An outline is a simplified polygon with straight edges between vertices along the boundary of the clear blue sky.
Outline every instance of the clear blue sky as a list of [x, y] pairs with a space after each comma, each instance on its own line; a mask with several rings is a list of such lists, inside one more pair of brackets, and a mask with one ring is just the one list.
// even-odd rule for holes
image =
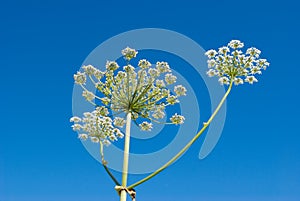
[[[90, 156], [71, 129], [68, 121], [72, 114], [72, 105], [73, 73], [77, 71], [87, 55], [102, 42], [115, 35], [132, 29], [153, 27], [168, 29], [184, 34], [197, 42], [205, 49], [216, 48], [233, 39], [239, 39], [262, 50], [263, 54], [272, 64], [254, 86], [242, 86], [234, 89], [228, 99], [226, 124], [221, 138], [217, 146], [209, 156], [203, 160], [199, 160], [198, 156], [201, 140], [194, 145], [182, 158], [158, 176], [137, 188], [139, 201], [177, 201], [181, 200], [198, 201], [300, 201], [300, 192], [299, 77], [299, 30], [300, 24], [299, 3], [290, 0], [282, 1], [188, 1], [136, 1], [67, 1], [63, 0], [41, 1], [12, 1], [1, 2], [0, 11], [1, 104], [0, 159], [0, 201], [113, 201], [118, 200], [114, 187], [99, 163]], [[132, 175], [129, 183], [134, 182], [139, 176]]]

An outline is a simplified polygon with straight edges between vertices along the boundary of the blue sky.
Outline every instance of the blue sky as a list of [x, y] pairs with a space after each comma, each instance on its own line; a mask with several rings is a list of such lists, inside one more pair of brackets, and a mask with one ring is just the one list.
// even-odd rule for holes
[[[221, 139], [211, 154], [203, 160], [197, 159], [202, 140], [198, 141], [184, 156], [169, 168], [153, 179], [138, 187], [138, 200], [177, 201], [181, 200], [228, 201], [300, 201], [300, 139], [298, 126], [299, 122], [299, 61], [299, 4], [295, 1], [187, 1], [81, 1], [13, 1], [1, 2], [0, 10], [1, 100], [0, 179], [0, 201], [109, 201], [118, 199], [113, 185], [99, 163], [90, 156], [70, 128], [69, 119], [72, 115], [72, 104], [73, 74], [77, 71], [88, 54], [101, 43], [113, 36], [133, 29], [154, 27], [173, 30], [189, 37], [206, 49], [215, 48], [225, 44], [232, 39], [239, 39], [262, 50], [264, 56], [272, 64], [255, 85], [234, 88], [227, 101], [227, 118]], [[133, 182], [142, 176], [131, 175], [129, 182]]]

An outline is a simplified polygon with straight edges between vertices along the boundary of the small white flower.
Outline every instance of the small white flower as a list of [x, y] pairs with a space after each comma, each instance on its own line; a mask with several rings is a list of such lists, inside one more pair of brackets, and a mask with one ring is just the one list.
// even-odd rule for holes
[[245, 82], [249, 82], [247, 83], [252, 84], [255, 82], [259, 82], [258, 81], [254, 76], [247, 76], [245, 80]]
[[165, 86], [165, 84], [163, 80], [156, 80], [156, 86], [160, 88], [166, 87]]
[[94, 73], [94, 76], [99, 80], [103, 77], [105, 73], [97, 69], [96, 69]]
[[268, 69], [266, 68], [270, 65], [267, 61], [263, 67], [261, 67], [265, 70]]
[[233, 63], [233, 56], [228, 55], [224, 57], [225, 62], [229, 63]]
[[256, 48], [252, 47], [250, 48], [248, 48], [246, 52], [246, 54], [248, 54], [252, 56], [256, 56], [254, 57], [258, 58], [261, 52], [261, 51]]
[[215, 57], [215, 59], [218, 63], [218, 64], [226, 59], [225, 58], [225, 57], [221, 55], [219, 55]]
[[151, 63], [145, 59], [143, 59], [139, 61], [138, 66], [143, 69], [149, 68], [151, 65]]
[[256, 61], [256, 62], [259, 67], [268, 66], [269, 66], [269, 64], [266, 59], [260, 59]]
[[127, 65], [123, 67], [123, 71], [124, 70], [127, 72], [134, 72], [135, 68], [131, 65]]
[[135, 58], [138, 52], [139, 51], [137, 51], [134, 49], [127, 47], [126, 48], [122, 50], [122, 54], [127, 61], [128, 59], [128, 61], [132, 59], [133, 58]]
[[228, 47], [224, 46], [222, 47], [220, 47], [218, 51], [219, 54], [225, 54], [230, 51]]
[[207, 61], [208, 65], [209, 68], [213, 67], [217, 64], [215, 60], [213, 59], [211, 59]]
[[118, 71], [117, 75], [115, 76], [115, 80], [119, 82], [120, 82], [128, 75], [126, 73], [122, 71]]
[[213, 76], [217, 75], [215, 70], [211, 69], [210, 68], [207, 72], [207, 74], [209, 77], [213, 77]]
[[152, 115], [155, 119], [160, 119], [164, 118], [165, 114], [162, 110], [155, 110]]
[[88, 135], [86, 134], [80, 134], [79, 133], [78, 138], [82, 140], [87, 140], [88, 139]]
[[150, 75], [151, 76], [155, 78], [159, 76], [160, 74], [160, 73], [157, 69], [151, 68], [148, 70], [148, 72]]
[[72, 122], [77, 123], [81, 121], [81, 118], [80, 118], [76, 116], [75, 116], [71, 118], [70, 117], [70, 122]]
[[177, 78], [177, 77], [169, 73], [165, 75], [165, 80], [168, 85], [170, 85], [176, 82]]
[[217, 52], [215, 50], [211, 49], [212, 50], [209, 50], [204, 54], [210, 59], [216, 56]]
[[236, 50], [232, 52], [233, 57], [234, 56], [238, 56], [242, 54], [242, 51], [238, 50]]
[[125, 119], [119, 117], [115, 117], [114, 121], [114, 125], [118, 127], [121, 127], [121, 129], [124, 125], [126, 121], [125, 120]]
[[118, 138], [123, 138], [124, 136], [124, 135], [119, 129], [115, 128], [113, 131]]
[[179, 102], [176, 96], [173, 95], [169, 95], [166, 100], [167, 100], [168, 103], [172, 105], [173, 105]]
[[236, 85], [243, 84], [243, 79], [239, 78], [234, 78], [234, 84]]
[[80, 131], [82, 129], [82, 125], [78, 124], [73, 124], [75, 125], [72, 125], [73, 130], [76, 131]]
[[82, 95], [86, 100], [90, 101], [94, 99], [95, 97], [95, 95], [91, 92], [87, 91], [83, 91]]
[[170, 119], [172, 123], [178, 125], [179, 124], [183, 124], [185, 119], [184, 116], [180, 115], [179, 116], [176, 112]]
[[242, 41], [236, 40], [231, 40], [228, 44], [228, 46], [234, 49], [241, 48], [245, 47], [244, 46], [244, 43], [240, 42]]
[[175, 92], [177, 96], [186, 96], [186, 90], [187, 92], [186, 88], [181, 85], [178, 85], [174, 87], [174, 92]]
[[119, 65], [114, 61], [107, 61], [106, 64], [106, 69], [109, 70], [115, 71], [115, 70], [119, 68]]
[[110, 125], [112, 121], [113, 120], [109, 117], [104, 117], [102, 118], [104, 123], [106, 123]]
[[84, 117], [89, 118], [91, 118], [93, 116], [92, 113], [88, 112], [85, 112], [83, 113]]
[[250, 72], [246, 69], [243, 69], [242, 73], [244, 76], [248, 76], [246, 75]]
[[111, 141], [116, 141], [117, 139], [118, 138], [114, 135], [110, 135], [108, 136]]
[[152, 127], [152, 123], [150, 123], [145, 121], [140, 124], [139, 125], [140, 129], [144, 131], [151, 131]]
[[259, 67], [255, 66], [251, 68], [251, 72], [253, 75], [256, 74], [262, 74], [261, 69]]
[[74, 79], [76, 84], [85, 84], [86, 80], [86, 76], [85, 73], [77, 72], [77, 74], [74, 74]]
[[95, 113], [97, 116], [107, 116], [109, 113], [107, 108], [103, 106], [98, 107], [96, 108]]
[[220, 77], [218, 81], [220, 82], [221, 85], [227, 84], [226, 85], [230, 84], [229, 83], [229, 79], [226, 77], [221, 77], [221, 79]]
[[103, 139], [103, 144], [107, 146], [111, 145], [111, 142], [109, 140], [105, 139], [104, 141]]
[[250, 68], [254, 65], [253, 64], [250, 60], [250, 62], [246, 62], [244, 65], [245, 68]]
[[164, 97], [168, 97], [170, 94], [170, 90], [164, 88], [164, 89], [161, 90], [161, 95]]
[[99, 138], [97, 137], [91, 137], [90, 140], [94, 143], [99, 143]]
[[95, 67], [91, 65], [86, 65], [88, 66], [84, 66], [82, 67], [87, 75], [93, 75], [95, 73], [96, 69]]
[[157, 70], [161, 73], [170, 72], [171, 72], [170, 67], [167, 62], [157, 62], [156, 65]]

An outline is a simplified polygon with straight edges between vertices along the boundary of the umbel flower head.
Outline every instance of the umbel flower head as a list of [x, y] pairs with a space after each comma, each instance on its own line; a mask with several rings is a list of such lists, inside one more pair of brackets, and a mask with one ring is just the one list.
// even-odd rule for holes
[[208, 76], [212, 77], [215, 76], [219, 77], [219, 82], [223, 85], [228, 85], [231, 81], [236, 85], [242, 84], [247, 81], [249, 84], [253, 84], [254, 82], [258, 82], [256, 75], [262, 74], [262, 70], [266, 70], [269, 65], [266, 59], [259, 58], [261, 53], [261, 51], [254, 47], [248, 48], [244, 54], [242, 50], [245, 44], [238, 40], [231, 40], [227, 46], [220, 47], [217, 51], [212, 49], [207, 51], [205, 54], [208, 58], [208, 65], [209, 69], [207, 72]]
[[[153, 127], [153, 123], [164, 123], [177, 125], [184, 123], [185, 118], [177, 113], [169, 118], [170, 122], [159, 122], [166, 116], [165, 111], [166, 107], [179, 103], [179, 96], [186, 96], [186, 88], [181, 85], [172, 86], [176, 83], [177, 77], [173, 75], [170, 67], [167, 62], [156, 62], [155, 66], [145, 59], [140, 60], [137, 67], [130, 65], [129, 61], [137, 56], [137, 51], [128, 47], [121, 51], [127, 64], [122, 67], [115, 61], [106, 61], [106, 71], [101, 71], [91, 65], [83, 66], [81, 71], [77, 72], [74, 76], [75, 83], [81, 86], [83, 90], [82, 96], [89, 102], [95, 106], [95, 110], [91, 112], [85, 112], [83, 118], [77, 117], [73, 117], [69, 120], [74, 123], [73, 130], [80, 133], [78, 137], [83, 140], [89, 139], [94, 143], [102, 142], [107, 145], [116, 140], [124, 136], [120, 130], [127, 121], [120, 115], [131, 113], [133, 121], [139, 126], [142, 131], [150, 131]], [[97, 92], [95, 93], [85, 87], [88, 79], [92, 82]], [[174, 89], [174, 94], [170, 91], [170, 87]]]

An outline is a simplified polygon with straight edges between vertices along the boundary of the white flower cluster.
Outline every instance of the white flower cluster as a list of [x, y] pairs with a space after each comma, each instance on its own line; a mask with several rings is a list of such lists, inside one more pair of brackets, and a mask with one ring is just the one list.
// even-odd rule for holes
[[132, 49], [128, 47], [126, 47], [126, 48], [122, 50], [122, 54], [127, 61], [128, 59], [128, 61], [132, 59], [133, 58], [135, 58], [138, 52], [139, 51], [137, 51], [134, 49]]
[[226, 84], [227, 86], [230, 82], [234, 82], [235, 85], [243, 84], [245, 82], [252, 84], [258, 81], [255, 76], [258, 74], [262, 74], [262, 69], [265, 70], [269, 65], [266, 59], [259, 59], [261, 51], [256, 48], [252, 47], [247, 49], [245, 55], [241, 50], [244, 46], [244, 44], [238, 40], [231, 40], [227, 46], [220, 47], [217, 51], [212, 49], [207, 51], [205, 54], [208, 58], [208, 65], [209, 69], [206, 74], [211, 77], [215, 76], [219, 76], [219, 81], [222, 85]]
[[[167, 88], [176, 83], [177, 77], [173, 75], [170, 67], [167, 62], [158, 62], [152, 67], [151, 63], [145, 59], [139, 60], [137, 69], [128, 62], [137, 55], [137, 51], [128, 47], [121, 52], [127, 63], [122, 69], [116, 61], [107, 61], [105, 73], [90, 65], [82, 67], [83, 72], [78, 72], [74, 76], [75, 83], [79, 85], [83, 88], [83, 97], [96, 106], [96, 110], [86, 116], [82, 120], [76, 116], [71, 119], [74, 122], [73, 129], [83, 131], [87, 134], [79, 134], [81, 139], [91, 138], [92, 141], [97, 142], [96, 138], [102, 141], [106, 144], [110, 141], [114, 141], [118, 138], [124, 135], [114, 126], [122, 127], [125, 123], [125, 119], [118, 117], [112, 119], [108, 116], [115, 116], [124, 113], [131, 113], [136, 124], [138, 118], [146, 120], [139, 124], [140, 129], [147, 132], [153, 128], [152, 122], [162, 123], [157, 120], [165, 118], [165, 107], [179, 103], [178, 97], [186, 95], [186, 88], [181, 85], [174, 86], [174, 94]], [[100, 93], [100, 97], [88, 90], [85, 86], [88, 77]], [[172, 124], [182, 124], [185, 120], [183, 116], [176, 114], [170, 118]], [[93, 102], [94, 98], [101, 101], [101, 106], [96, 105], [97, 101]]]
[[[85, 112], [83, 118], [78, 118], [80, 117], [75, 116], [70, 119], [70, 122], [74, 122], [74, 125], [72, 126], [73, 130], [79, 132], [78, 138], [82, 140], [86, 140], [89, 138], [92, 142], [97, 143], [101, 141], [106, 145], [110, 145], [111, 141], [115, 141], [119, 138], [123, 138], [124, 134], [117, 128], [115, 126], [121, 126], [115, 122], [112, 122], [112, 119], [106, 116], [108, 114], [108, 110], [105, 106], [101, 106], [96, 108], [93, 112]], [[119, 119], [116, 121], [120, 121], [120, 117]]]

